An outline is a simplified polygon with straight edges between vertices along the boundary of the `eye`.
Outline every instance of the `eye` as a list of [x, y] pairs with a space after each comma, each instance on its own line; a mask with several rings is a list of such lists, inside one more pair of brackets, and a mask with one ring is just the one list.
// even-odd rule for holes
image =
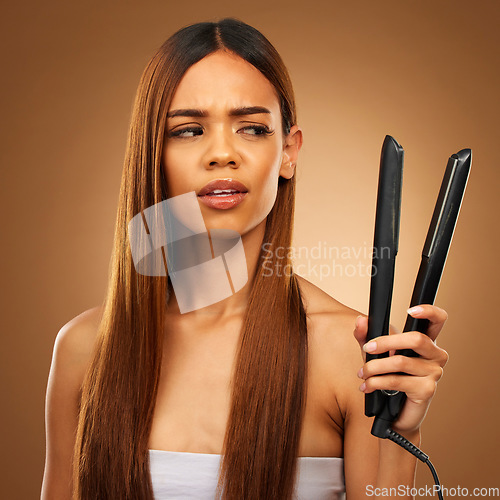
[[271, 135], [273, 132], [267, 126], [263, 125], [250, 125], [252, 126], [247, 126], [240, 129], [238, 132], [244, 132], [245, 134], [257, 136], [262, 135]]
[[181, 128], [170, 132], [168, 136], [168, 137], [173, 138], [190, 138], [201, 135], [203, 134], [203, 130], [202, 127], [195, 127], [191, 126], [189, 127]]

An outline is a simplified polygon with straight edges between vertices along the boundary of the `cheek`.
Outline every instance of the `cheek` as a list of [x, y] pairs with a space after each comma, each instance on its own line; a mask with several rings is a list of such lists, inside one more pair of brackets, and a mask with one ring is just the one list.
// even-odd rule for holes
[[282, 146], [279, 138], [274, 138], [263, 143], [254, 145], [254, 147], [249, 149], [243, 153], [249, 161], [247, 162], [250, 164], [258, 167], [258, 175], [262, 178], [268, 177], [270, 178], [279, 176], [279, 172], [282, 156]]
[[162, 162], [168, 188], [169, 197], [175, 196], [187, 192], [186, 181], [192, 177], [190, 175], [186, 175], [188, 167], [190, 163], [189, 153], [185, 152], [181, 153], [172, 148], [173, 149], [164, 149], [162, 156]]
[[264, 156], [259, 163], [259, 168], [257, 173], [256, 171], [256, 180], [259, 187], [261, 200], [262, 204], [268, 209], [270, 210], [274, 204], [276, 198], [281, 158], [281, 154], [274, 149], [270, 154]]

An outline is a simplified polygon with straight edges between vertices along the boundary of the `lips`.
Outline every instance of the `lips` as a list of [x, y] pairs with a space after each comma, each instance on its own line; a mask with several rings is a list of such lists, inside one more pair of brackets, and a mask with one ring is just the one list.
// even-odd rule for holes
[[226, 209], [234, 208], [241, 203], [247, 194], [248, 190], [245, 185], [238, 181], [231, 179], [217, 179], [210, 182], [201, 189], [198, 193], [199, 200], [204, 204], [212, 208], [225, 210]]

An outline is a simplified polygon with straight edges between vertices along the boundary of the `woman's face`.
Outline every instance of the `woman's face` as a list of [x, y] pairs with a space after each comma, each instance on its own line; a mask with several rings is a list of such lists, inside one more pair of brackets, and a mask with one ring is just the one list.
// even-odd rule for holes
[[297, 154], [301, 144], [301, 133], [297, 126], [293, 127], [288, 136], [283, 136], [279, 101], [274, 87], [256, 68], [238, 56], [224, 51], [219, 51], [211, 54], [192, 66], [184, 75], [174, 95], [168, 114], [162, 160], [166, 175], [169, 198], [195, 191], [207, 229], [226, 228], [236, 230], [242, 235], [264, 222], [275, 201], [279, 176], [292, 178]]

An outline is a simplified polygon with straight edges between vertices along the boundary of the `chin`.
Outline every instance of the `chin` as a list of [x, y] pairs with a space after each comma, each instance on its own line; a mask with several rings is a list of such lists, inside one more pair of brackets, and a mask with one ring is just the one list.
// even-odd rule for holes
[[218, 229], [228, 229], [237, 232], [240, 236], [244, 236], [252, 232], [258, 228], [265, 229], [265, 225], [266, 219], [260, 220], [251, 220], [233, 215], [227, 214], [222, 215], [216, 214], [206, 217], [204, 213], [204, 219], [207, 230]]
[[235, 221], [228, 218], [222, 217], [213, 217], [211, 218], [205, 218], [205, 223], [207, 230], [222, 229], [226, 229], [230, 230], [235, 231], [241, 236], [247, 232], [245, 225], [240, 221]]

